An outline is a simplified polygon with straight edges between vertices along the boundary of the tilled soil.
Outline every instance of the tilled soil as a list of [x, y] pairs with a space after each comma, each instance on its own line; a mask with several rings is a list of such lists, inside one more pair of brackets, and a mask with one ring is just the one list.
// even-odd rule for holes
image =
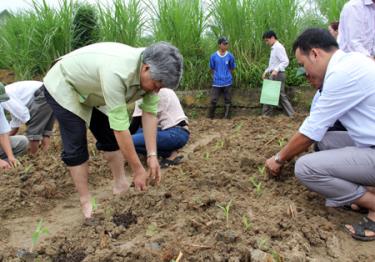
[[58, 135], [53, 137], [53, 145], [48, 155], [40, 155], [33, 160], [26, 156], [20, 159], [23, 165], [16, 170], [0, 174], [0, 261], [27, 261], [26, 252], [31, 247], [31, 236], [38, 221], [42, 218], [49, 231], [48, 237], [43, 236], [32, 252], [34, 261], [174, 261], [212, 261], [375, 261], [374, 244], [355, 241], [343, 229], [342, 224], [357, 221], [361, 215], [351, 212], [326, 208], [322, 197], [309, 191], [297, 181], [293, 174], [293, 161], [284, 168], [282, 176], [277, 180], [268, 178], [263, 169], [264, 161], [280, 149], [303, 121], [302, 115], [292, 119], [281, 116], [270, 118], [247, 116], [229, 120], [198, 118], [190, 120], [192, 133], [190, 142], [181, 152], [184, 156], [183, 164], [163, 170], [163, 180], [159, 186], [149, 187], [147, 192], [136, 192], [132, 186], [127, 193], [120, 197], [111, 197], [111, 175], [100, 152], [96, 150], [91, 137], [90, 150], [90, 185], [98, 205], [93, 219], [89, 224], [83, 221], [74, 187], [66, 169], [59, 158], [60, 142]]

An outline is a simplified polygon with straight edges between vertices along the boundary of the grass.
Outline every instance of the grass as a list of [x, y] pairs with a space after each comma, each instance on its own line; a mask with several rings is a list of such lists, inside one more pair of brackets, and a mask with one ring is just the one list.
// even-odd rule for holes
[[[230, 39], [229, 51], [233, 53], [236, 59], [237, 67], [234, 71], [234, 87], [259, 88], [261, 84], [261, 75], [267, 64], [270, 50], [262, 41], [262, 35], [264, 31], [272, 29], [278, 34], [279, 39], [285, 46], [290, 58], [292, 57], [291, 48], [292, 43], [301, 30], [311, 25], [325, 27], [329, 21], [337, 19], [340, 10], [345, 0], [317, 1], [306, 11], [302, 2], [297, 0], [128, 0], [113, 0], [113, 5], [106, 6], [99, 2], [86, 10], [87, 18], [93, 31], [97, 31], [86, 44], [95, 41], [110, 41], [119, 42], [138, 47], [158, 41], [167, 41], [177, 46], [184, 57], [184, 75], [181, 83], [182, 89], [195, 89], [200, 90], [209, 88], [212, 80], [208, 67], [209, 56], [217, 50], [217, 37], [224, 35]], [[28, 80], [34, 77], [42, 77], [47, 71], [52, 61], [76, 48], [77, 32], [74, 37], [73, 32], [77, 29], [74, 18], [82, 6], [76, 0], [60, 0], [58, 8], [51, 8], [46, 1], [37, 2], [32, 0], [32, 10], [14, 13], [0, 25], [0, 68], [8, 68], [15, 72], [17, 80]], [[291, 59], [291, 64], [286, 71], [290, 72], [287, 81], [288, 85], [299, 85], [301, 80], [294, 77], [293, 71], [297, 65], [295, 61]], [[84, 32], [80, 31], [78, 35], [83, 36]], [[97, 22], [96, 26], [92, 22]]]

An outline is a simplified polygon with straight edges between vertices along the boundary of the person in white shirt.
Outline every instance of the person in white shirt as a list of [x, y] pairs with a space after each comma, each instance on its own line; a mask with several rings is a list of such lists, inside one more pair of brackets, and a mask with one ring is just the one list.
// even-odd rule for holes
[[[162, 157], [160, 165], [163, 168], [173, 165], [179, 164], [183, 156], [178, 156], [177, 150], [185, 146], [189, 139], [188, 119], [184, 112], [176, 93], [172, 89], [166, 88], [161, 88], [158, 94], [160, 99], [159, 101], [157, 113], [158, 124], [157, 137], [157, 149], [158, 155]], [[132, 134], [133, 142], [137, 153], [146, 155], [147, 152], [144, 137], [143, 130], [140, 126], [142, 111], [139, 106], [143, 100], [141, 99], [135, 102], [136, 104], [131, 124], [129, 129]]]
[[[354, 204], [359, 207], [368, 209], [368, 215], [360, 223], [345, 226], [353, 238], [366, 241], [375, 240], [375, 131], [375, 63], [369, 58], [357, 52], [346, 53], [338, 49], [338, 44], [326, 29], [311, 28], [306, 30], [298, 37], [293, 46], [298, 63], [303, 66], [308, 77], [315, 81], [317, 87], [322, 82], [323, 89], [312, 110], [299, 129], [286, 145], [274, 156], [266, 160], [265, 165], [269, 173], [274, 176], [278, 176], [285, 162], [306, 151], [316, 141], [322, 151], [307, 154], [299, 158], [295, 165], [295, 175], [303, 184], [311, 190], [319, 193], [326, 198], [326, 205], [330, 207], [342, 207]], [[348, 132], [327, 132], [328, 128], [338, 120], [345, 126]], [[349, 135], [350, 139], [341, 139]]]
[[24, 136], [15, 136], [9, 137], [9, 132], [11, 129], [7, 120], [5, 116], [3, 107], [1, 105], [2, 102], [9, 100], [9, 98], [5, 91], [4, 85], [0, 84], [0, 169], [9, 169], [17, 166], [18, 162], [14, 155], [20, 155], [26, 152], [28, 145], [28, 139]]
[[46, 101], [43, 90], [43, 83], [39, 81], [19, 81], [5, 86], [6, 92], [10, 99], [7, 101], [2, 103], [4, 109], [11, 114], [11, 118], [10, 125], [12, 129], [10, 133], [11, 136], [17, 134], [19, 127], [23, 124], [27, 125], [26, 135], [29, 140], [29, 150], [31, 154], [35, 154], [38, 150], [39, 146], [45, 151], [49, 148], [54, 121], [53, 113], [51, 108]]
[[359, 52], [367, 56], [374, 58], [375, 56], [375, 0], [351, 0], [345, 4], [340, 14], [338, 40], [340, 49], [346, 52]]
[[[263, 39], [267, 45], [271, 47], [271, 52], [269, 62], [269, 66], [265, 70], [262, 76], [263, 79], [269, 78], [268, 79], [277, 81], [281, 81], [280, 98], [280, 103], [282, 107], [285, 111], [288, 116], [291, 117], [295, 114], [294, 109], [289, 101], [285, 91], [285, 78], [286, 80], [285, 71], [286, 67], [290, 64], [284, 47], [277, 39], [276, 33], [273, 31], [268, 31], [263, 34]], [[270, 105], [264, 104], [262, 112], [263, 115], [267, 116], [271, 115], [274, 107]]]

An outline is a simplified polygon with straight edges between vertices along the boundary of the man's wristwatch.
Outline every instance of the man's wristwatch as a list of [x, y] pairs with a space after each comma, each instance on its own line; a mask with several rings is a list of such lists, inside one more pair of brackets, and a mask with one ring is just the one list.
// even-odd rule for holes
[[280, 159], [280, 155], [278, 152], [275, 156], [275, 162], [281, 165], [283, 165], [287, 162]]

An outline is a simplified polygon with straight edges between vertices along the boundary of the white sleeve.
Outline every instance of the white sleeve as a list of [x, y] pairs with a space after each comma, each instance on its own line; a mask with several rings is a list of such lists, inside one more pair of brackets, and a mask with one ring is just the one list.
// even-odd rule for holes
[[30, 117], [29, 109], [16, 97], [11, 96], [9, 100], [5, 102], [2, 103], [3, 106], [5, 110], [6, 110], [10, 113], [12, 117], [11, 124], [12, 127], [18, 127], [23, 124], [21, 123], [27, 123], [25, 122], [29, 121]]

